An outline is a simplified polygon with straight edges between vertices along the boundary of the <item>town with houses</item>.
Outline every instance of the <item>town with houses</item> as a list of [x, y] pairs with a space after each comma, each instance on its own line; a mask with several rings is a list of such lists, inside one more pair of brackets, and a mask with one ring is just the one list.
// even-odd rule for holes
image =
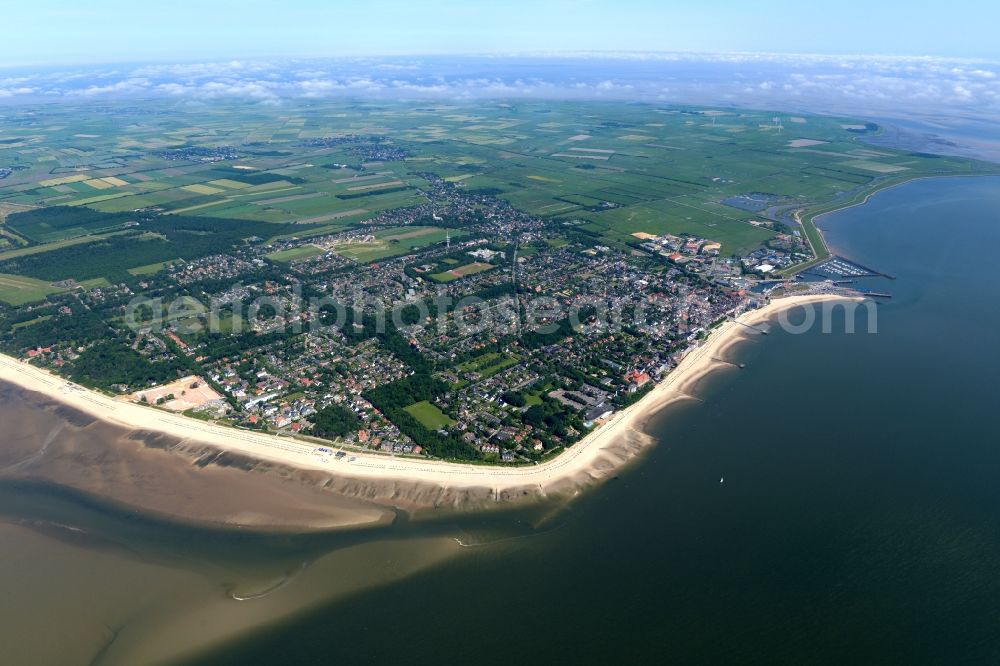
[[[52, 317], [110, 327], [143, 362], [132, 372], [107, 372], [110, 365], [132, 366], [95, 346], [32, 344], [30, 335], [8, 340], [36, 364], [54, 369], [72, 367], [74, 380], [113, 392], [121, 398], [239, 427], [332, 443], [342, 452], [360, 448], [404, 455], [514, 463], [536, 462], [570, 445], [651, 390], [716, 325], [766, 301], [765, 278], [812, 255], [797, 232], [778, 233], [772, 241], [744, 256], [724, 256], [720, 242], [690, 235], [635, 233], [627, 246], [610, 247], [566, 221], [556, 223], [531, 216], [489, 193], [466, 192], [461, 185], [422, 173], [429, 185], [425, 204], [385, 211], [348, 230], [305, 238], [291, 236], [266, 243], [259, 237], [227, 253], [172, 263], [134, 283], [73, 289]], [[226, 157], [224, 152], [185, 157], [206, 160]], [[382, 160], [401, 156], [378, 153]]]

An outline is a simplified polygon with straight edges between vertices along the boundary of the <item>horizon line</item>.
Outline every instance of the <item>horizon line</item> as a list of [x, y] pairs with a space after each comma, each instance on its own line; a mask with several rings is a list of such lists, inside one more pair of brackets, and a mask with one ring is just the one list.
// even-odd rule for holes
[[407, 58], [508, 59], [544, 58], [619, 61], [671, 61], [670, 57], [738, 57], [766, 59], [771, 58], [837, 60], [935, 61], [942, 62], [1000, 64], [1000, 58], [921, 54], [847, 52], [847, 53], [784, 51], [708, 50], [612, 50], [590, 49], [570, 50], [553, 50], [429, 52], [369, 53], [339, 54], [227, 55], [197, 57], [78, 60], [74, 62], [63, 60], [11, 62], [0, 62], [0, 71], [23, 68], [88, 67], [135, 65], [157, 65], [203, 63], [245, 62], [343, 61], [373, 59], [378, 60]]

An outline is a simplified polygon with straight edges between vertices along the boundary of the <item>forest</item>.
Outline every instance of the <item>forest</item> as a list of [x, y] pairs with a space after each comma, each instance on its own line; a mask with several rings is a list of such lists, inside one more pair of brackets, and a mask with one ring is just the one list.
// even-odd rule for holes
[[425, 448], [428, 454], [436, 457], [469, 460], [479, 459], [478, 453], [459, 438], [455, 436], [428, 429], [404, 409], [415, 402], [430, 401], [448, 391], [448, 385], [425, 372], [419, 372], [406, 378], [374, 388], [363, 395], [402, 431], [415, 442]]
[[81, 354], [73, 363], [69, 374], [70, 378], [81, 384], [106, 390], [113, 390], [116, 385], [125, 385], [133, 387], [149, 386], [175, 379], [185, 371], [185, 365], [177, 359], [156, 362], [151, 361], [120, 341], [104, 341], [96, 344]]
[[[81, 281], [102, 277], [111, 282], [129, 282], [135, 279], [128, 271], [135, 268], [177, 259], [188, 260], [225, 252], [253, 237], [268, 238], [281, 228], [273, 223], [192, 216], [144, 214], [141, 218], [133, 218], [134, 225], [127, 234], [90, 243], [70, 246], [30, 255], [13, 258], [0, 262], [0, 273], [24, 275], [52, 282], [70, 279]], [[49, 225], [77, 224], [79, 208], [53, 207], [45, 219]], [[309, 231], [311, 225], [302, 225], [303, 232]]]
[[348, 408], [337, 404], [332, 404], [320, 410], [310, 418], [313, 423], [312, 432], [315, 436], [331, 439], [344, 436], [357, 431], [361, 426], [361, 422], [357, 415]]

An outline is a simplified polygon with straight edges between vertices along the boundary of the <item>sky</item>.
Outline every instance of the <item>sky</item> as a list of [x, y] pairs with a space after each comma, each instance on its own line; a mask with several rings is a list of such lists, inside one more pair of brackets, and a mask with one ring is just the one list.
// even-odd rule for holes
[[5, 3], [1, 14], [6, 28], [0, 44], [0, 67], [128, 62], [191, 61], [199, 59], [481, 53], [532, 53], [578, 51], [661, 51], [921, 55], [1000, 60], [1000, 3], [993, 0], [822, 0], [170, 0], [112, 1], [31, 0]]

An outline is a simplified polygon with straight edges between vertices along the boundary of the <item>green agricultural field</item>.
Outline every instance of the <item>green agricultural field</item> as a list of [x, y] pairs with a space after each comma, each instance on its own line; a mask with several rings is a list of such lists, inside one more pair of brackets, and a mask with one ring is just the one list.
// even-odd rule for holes
[[[929, 175], [994, 173], [997, 167], [964, 158], [926, 155], [866, 145], [861, 120], [801, 115], [775, 128], [774, 112], [611, 102], [526, 102], [510, 106], [478, 101], [432, 104], [418, 110], [405, 103], [381, 102], [377, 109], [349, 102], [311, 100], [300, 105], [290, 101], [280, 109], [221, 102], [176, 113], [150, 103], [109, 115], [69, 104], [46, 109], [46, 130], [17, 131], [24, 139], [0, 144], [0, 163], [23, 167], [0, 183], [0, 207], [11, 212], [4, 227], [10, 246], [0, 249], [1, 270], [48, 280], [50, 275], [77, 273], [76, 278], [116, 277], [173, 258], [199, 256], [208, 243], [187, 243], [176, 235], [167, 244], [195, 245], [180, 252], [153, 244], [138, 247], [132, 234], [110, 237], [107, 232], [127, 231], [137, 212], [237, 221], [247, 226], [247, 237], [302, 238], [351, 228], [386, 211], [425, 204], [434, 177], [461, 191], [499, 196], [518, 209], [558, 225], [569, 222], [601, 244], [624, 250], [635, 243], [632, 232], [690, 234], [721, 242], [723, 254], [745, 253], [768, 241], [773, 233], [747, 223], [768, 211], [729, 205], [735, 198], [762, 193], [771, 209], [788, 212], [777, 221], [794, 226], [792, 211], [801, 210], [805, 236], [821, 244], [811, 225], [812, 214], [902, 180]], [[417, 237], [392, 239], [384, 228], [368, 243], [352, 242], [335, 248], [342, 256], [364, 263], [414, 252], [445, 240], [441, 229]], [[362, 141], [322, 145], [323, 138], [376, 133], [406, 152], [405, 158], [383, 161], [366, 156]], [[65, 268], [40, 269], [36, 260], [15, 264], [9, 261], [41, 251], [67, 261]], [[138, 258], [113, 256], [102, 274], [95, 263], [106, 252], [97, 235]], [[76, 244], [94, 249], [95, 261], [68, 251]], [[238, 146], [237, 153], [210, 159], [218, 146]], [[544, 240], [554, 247], [565, 240], [557, 234]], [[420, 220], [411, 229], [425, 228], [433, 222]], [[434, 273], [445, 281], [449, 271]]]
[[59, 241], [124, 227], [131, 222], [130, 216], [123, 214], [104, 214], [85, 208], [74, 209], [64, 208], [41, 208], [13, 214], [7, 218], [6, 224], [11, 230], [24, 237], [41, 244]]
[[39, 245], [18, 248], [0, 252], [0, 261], [37, 254], [70, 246], [91, 243], [115, 236], [123, 234], [128, 232], [121, 231], [115, 232], [85, 236]]
[[51, 294], [65, 291], [47, 282], [31, 278], [6, 274], [0, 274], [0, 301], [16, 306], [43, 300]]
[[404, 410], [419, 421], [423, 426], [431, 430], [435, 430], [452, 425], [455, 423], [437, 407], [428, 401], [421, 401], [405, 407]]
[[661, 201], [653, 203], [637, 205], [596, 214], [591, 217], [595, 223], [589, 227], [612, 240], [628, 241], [631, 234], [641, 232], [657, 235], [668, 233], [677, 235], [688, 234], [721, 242], [723, 254], [741, 254], [751, 251], [773, 236], [771, 232], [751, 225], [736, 215], [723, 216], [713, 211], [672, 201]]

